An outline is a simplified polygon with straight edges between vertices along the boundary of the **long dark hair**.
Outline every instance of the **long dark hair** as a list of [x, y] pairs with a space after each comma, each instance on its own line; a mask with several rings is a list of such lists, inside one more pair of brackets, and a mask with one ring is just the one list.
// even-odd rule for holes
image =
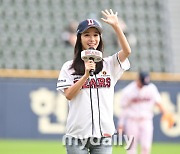
[[[85, 71], [85, 67], [84, 62], [81, 58], [81, 52], [83, 49], [82, 50], [81, 38], [81, 34], [78, 34], [77, 37], [76, 43], [74, 49], [74, 57], [73, 62], [70, 68], [70, 69], [72, 68], [76, 71], [72, 74], [75, 75], [84, 75]], [[96, 68], [94, 72], [96, 74], [97, 74], [102, 70], [103, 66], [103, 61], [98, 62], [96, 64]], [[103, 54], [104, 47], [101, 35], [100, 36], [100, 41], [98, 46], [96, 50], [98, 50], [102, 52], [102, 56]]]

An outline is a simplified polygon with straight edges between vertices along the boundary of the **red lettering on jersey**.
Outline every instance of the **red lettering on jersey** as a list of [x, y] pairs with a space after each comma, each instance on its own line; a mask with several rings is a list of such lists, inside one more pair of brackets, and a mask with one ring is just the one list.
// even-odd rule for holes
[[87, 19], [88, 23], [88, 25], [94, 25], [94, 20], [92, 19]]
[[[100, 77], [102, 78], [97, 78], [97, 82], [96, 79], [92, 78], [90, 81], [86, 80], [86, 81], [82, 87], [83, 89], [86, 88], [90, 88], [91, 85], [91, 88], [97, 88], [101, 87], [99, 88], [104, 87], [105, 89], [105, 87], [109, 88], [111, 85], [111, 80], [108, 76], [108, 78], [106, 78]], [[75, 83], [79, 80], [77, 79], [75, 79], [74, 82]]]
[[90, 84], [91, 88], [97, 88], [97, 86], [96, 82], [94, 78], [93, 77], [90, 81]]
[[111, 79], [110, 78], [106, 78], [106, 87], [108, 87], [108, 89], [111, 85]]
[[106, 87], [105, 83], [105, 79], [103, 78], [99, 78], [97, 79], [98, 83], [98, 87]]
[[89, 88], [89, 83], [87, 79], [85, 83], [82, 87], [83, 88]]

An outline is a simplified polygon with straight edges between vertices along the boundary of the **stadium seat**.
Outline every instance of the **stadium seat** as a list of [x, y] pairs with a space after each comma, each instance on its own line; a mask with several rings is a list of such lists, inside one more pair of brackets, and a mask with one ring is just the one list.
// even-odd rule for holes
[[[100, 19], [101, 15], [100, 10], [105, 9], [110, 7], [114, 10], [118, 12], [119, 17], [125, 21], [127, 25], [129, 33], [134, 34], [137, 40], [136, 45], [132, 47], [132, 51], [134, 52], [130, 58], [132, 62], [137, 64], [132, 66], [131, 70], [134, 71], [141, 69], [142, 64], [151, 70], [156, 71], [166, 71], [164, 66], [169, 56], [163, 56], [162, 52], [169, 47], [166, 41], [166, 33], [164, 33], [164, 29], [166, 29], [166, 25], [164, 23], [165, 16], [164, 3], [158, 0], [150, 0], [152, 1], [144, 0], [122, 0], [118, 1], [112, 0], [94, 0], [90, 1], [84, 0], [43, 0], [45, 1], [37, 0], [0, 0], [0, 19], [1, 39], [0, 46], [1, 44], [0, 53], [0, 66], [1, 68], [47, 69], [60, 69], [64, 62], [73, 58], [73, 47], [66, 47], [61, 37], [64, 27], [74, 20], [80, 21], [90, 17], [93, 18]], [[115, 35], [109, 25], [101, 22], [104, 30], [103, 35], [105, 43], [105, 55], [111, 55], [121, 48], [113, 45], [113, 39], [106, 39], [110, 36]], [[142, 62], [142, 58], [148, 59]], [[160, 61], [160, 63], [156, 63], [153, 61]], [[10, 59], [14, 56], [14, 60]], [[147, 65], [149, 61], [151, 64]]]

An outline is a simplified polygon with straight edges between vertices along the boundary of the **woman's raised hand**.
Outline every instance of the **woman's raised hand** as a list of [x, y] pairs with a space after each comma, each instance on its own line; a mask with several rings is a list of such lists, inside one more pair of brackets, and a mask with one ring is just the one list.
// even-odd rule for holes
[[111, 25], [112, 26], [114, 26], [120, 23], [119, 22], [117, 15], [118, 15], [117, 11], [115, 14], [112, 10], [113, 9], [107, 10], [107, 9], [103, 11], [101, 11], [102, 13], [105, 17], [106, 18], [101, 18], [103, 21]]

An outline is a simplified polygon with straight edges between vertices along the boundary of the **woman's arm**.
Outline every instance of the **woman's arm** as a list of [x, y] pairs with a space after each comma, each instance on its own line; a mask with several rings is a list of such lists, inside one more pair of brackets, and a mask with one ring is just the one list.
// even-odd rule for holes
[[77, 95], [84, 84], [89, 77], [90, 73], [89, 75], [89, 71], [92, 69], [95, 69], [95, 65], [94, 61], [90, 60], [83, 63], [85, 63], [85, 74], [74, 84], [68, 88], [64, 89], [64, 93], [66, 98], [69, 100], [70, 100], [76, 96]]
[[70, 100], [77, 95], [80, 90], [85, 82], [88, 78], [86, 75], [83, 75], [76, 83], [68, 88], [64, 89], [65, 97], [69, 100]]
[[111, 25], [115, 31], [117, 35], [117, 37], [122, 48], [122, 49], [119, 53], [119, 58], [121, 62], [125, 62], [123, 61], [128, 57], [131, 52], [131, 49], [127, 40], [120, 26], [120, 24], [117, 16], [117, 12], [116, 11], [115, 15], [111, 9], [110, 10], [109, 12], [108, 10], [102, 11], [102, 13], [106, 18], [107, 19], [101, 18], [104, 22], [105, 22]]

